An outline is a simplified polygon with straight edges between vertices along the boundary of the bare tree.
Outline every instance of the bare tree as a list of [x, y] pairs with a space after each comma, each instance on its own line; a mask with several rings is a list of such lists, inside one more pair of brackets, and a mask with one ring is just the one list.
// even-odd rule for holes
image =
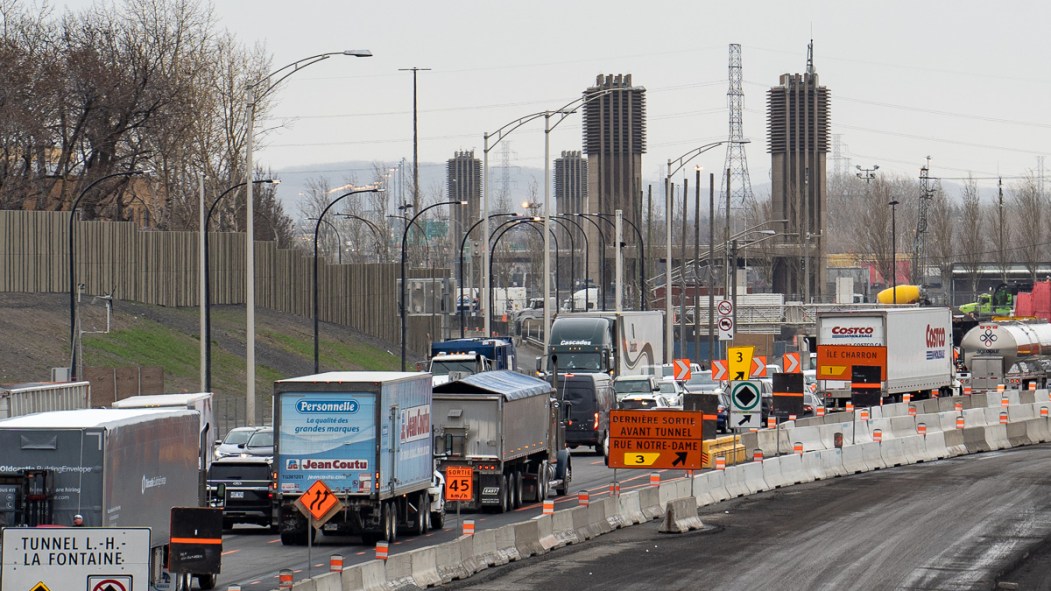
[[1032, 280], [1036, 281], [1037, 265], [1046, 258], [1042, 255], [1046, 250], [1043, 211], [1048, 204], [1038, 190], [1037, 181], [1032, 174], [1027, 174], [1025, 178], [1011, 190], [1013, 214], [1010, 227], [1017, 229], [1012, 234], [1013, 239], [1010, 244], [1016, 260], [1021, 260], [1025, 265]]
[[873, 262], [885, 285], [890, 285], [894, 268], [891, 240], [891, 225], [892, 211], [888, 203], [895, 199], [890, 184], [881, 177], [867, 185], [866, 205], [856, 212], [857, 223], [854, 230], [859, 250], [872, 258]]
[[935, 187], [929, 207], [928, 228], [929, 236], [928, 251], [931, 264], [935, 265], [939, 270], [943, 292], [947, 293], [951, 292], [952, 272], [953, 265], [956, 259], [955, 230], [958, 220], [957, 211], [950, 202], [939, 184]]
[[969, 178], [964, 184], [960, 214], [959, 235], [956, 241], [958, 245], [958, 257], [969, 275], [971, 287], [971, 299], [976, 294], [978, 285], [979, 271], [985, 255], [984, 251], [988, 243], [984, 235], [984, 228], [985, 224], [977, 184], [973, 178]]

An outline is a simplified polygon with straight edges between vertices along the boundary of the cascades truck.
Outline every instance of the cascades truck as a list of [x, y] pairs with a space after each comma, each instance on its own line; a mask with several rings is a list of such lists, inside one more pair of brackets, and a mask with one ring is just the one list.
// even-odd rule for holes
[[274, 408], [276, 499], [278, 505], [280, 538], [284, 545], [305, 544], [313, 531], [295, 503], [316, 481], [323, 481], [345, 508], [324, 524], [323, 531], [341, 535], [360, 535], [368, 545], [382, 539], [393, 543], [401, 526], [421, 535], [431, 527], [443, 527], [444, 518], [440, 487], [433, 485], [434, 472], [431, 430], [431, 376], [427, 373], [391, 372], [333, 372], [275, 381]]
[[[5, 527], [59, 525], [72, 526], [74, 515], [81, 514], [87, 527], [151, 527], [150, 584], [160, 583], [167, 560], [172, 507], [198, 507], [199, 413], [187, 410], [131, 409], [84, 409], [33, 414], [0, 421], [0, 521]], [[215, 584], [216, 574], [196, 575], [201, 589], [212, 589]]]
[[469, 501], [463, 501], [463, 506], [470, 509], [490, 508], [505, 512], [529, 502], [543, 502], [552, 487], [559, 496], [567, 493], [572, 475], [569, 451], [566, 447], [562, 405], [555, 397], [555, 391], [548, 382], [510, 371], [490, 371], [434, 387], [435, 446], [436, 456], [440, 458], [439, 470], [445, 474], [446, 485], [455, 493], [466, 484], [448, 473], [450, 468], [469, 468], [468, 487], [473, 493]]
[[945, 396], [953, 393], [953, 362], [951, 309], [935, 307], [911, 308], [880, 308], [819, 313], [817, 321], [817, 379], [823, 381], [823, 389], [830, 405], [841, 407], [852, 397], [852, 384], [859, 384], [867, 378], [880, 391], [882, 397], [900, 401], [903, 394], [910, 393], [914, 399], [927, 399], [933, 389]]
[[561, 313], [552, 324], [550, 343], [545, 355], [537, 359], [537, 375], [547, 376], [553, 371], [553, 359], [560, 373], [609, 373], [612, 377], [645, 374], [647, 366], [659, 365], [664, 362], [664, 323], [662, 311], [625, 311], [620, 313], [610, 312], [597, 312]]

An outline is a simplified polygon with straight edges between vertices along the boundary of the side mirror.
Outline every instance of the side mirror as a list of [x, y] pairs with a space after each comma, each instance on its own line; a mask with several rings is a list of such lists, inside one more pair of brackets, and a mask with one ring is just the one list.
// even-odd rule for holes
[[447, 433], [444, 435], [445, 455], [452, 455], [453, 441], [453, 436], [451, 433]]
[[218, 440], [216, 440], [214, 444], [215, 445], [217, 446], [222, 444], [222, 440], [220, 439]]
[[216, 494], [217, 498], [225, 499], [226, 495], [226, 483], [219, 483], [216, 488]]

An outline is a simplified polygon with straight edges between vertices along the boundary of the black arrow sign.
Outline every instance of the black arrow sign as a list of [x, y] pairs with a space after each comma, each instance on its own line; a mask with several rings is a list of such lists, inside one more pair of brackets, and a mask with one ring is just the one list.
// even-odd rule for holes
[[733, 379], [736, 381], [741, 381], [745, 380], [745, 376], [744, 372], [739, 371]]
[[738, 427], [742, 426], [748, 423], [750, 423], [750, 415], [745, 414], [747, 415], [742, 415], [741, 419], [738, 423]]
[[687, 452], [676, 452], [676, 457], [672, 464], [673, 467], [679, 465], [685, 465], [687, 457]]

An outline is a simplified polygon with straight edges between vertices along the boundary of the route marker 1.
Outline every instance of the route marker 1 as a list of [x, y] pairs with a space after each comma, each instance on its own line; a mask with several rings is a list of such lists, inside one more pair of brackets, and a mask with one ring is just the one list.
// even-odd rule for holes
[[700, 470], [702, 466], [701, 452], [703, 413], [698, 411], [660, 410], [611, 410], [610, 415], [609, 468], [630, 468]]

